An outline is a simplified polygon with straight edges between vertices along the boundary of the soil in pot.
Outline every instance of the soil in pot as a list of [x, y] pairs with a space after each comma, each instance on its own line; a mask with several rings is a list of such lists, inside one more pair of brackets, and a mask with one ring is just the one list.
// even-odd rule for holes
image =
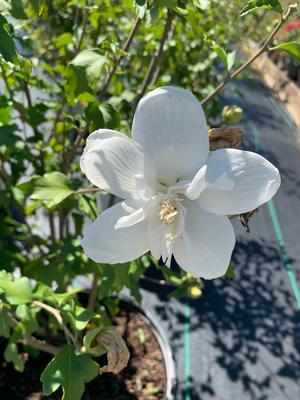
[[[102, 374], [91, 382], [87, 384], [82, 400], [161, 400], [165, 398], [166, 386], [166, 374], [164, 361], [160, 346], [156, 338], [144, 317], [134, 311], [123, 309], [115, 319], [116, 329], [124, 338], [129, 348], [131, 355], [128, 365], [120, 374], [116, 375], [109, 373]], [[0, 349], [0, 388], [1, 398], [8, 400], [57, 400], [61, 398], [60, 391], [48, 397], [43, 394], [41, 390], [40, 376], [47, 363], [50, 361], [51, 357], [46, 354], [41, 354], [35, 359], [31, 358], [27, 361], [24, 373], [19, 373], [14, 370], [11, 364], [7, 364], [3, 359], [3, 352], [4, 346], [2, 345]]]

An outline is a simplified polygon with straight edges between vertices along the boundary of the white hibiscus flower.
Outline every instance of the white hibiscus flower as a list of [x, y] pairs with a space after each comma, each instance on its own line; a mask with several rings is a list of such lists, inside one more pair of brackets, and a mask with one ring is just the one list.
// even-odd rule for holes
[[152, 255], [157, 259], [161, 258], [169, 266], [172, 254], [182, 268], [195, 276], [210, 279], [221, 276], [226, 272], [235, 243], [235, 235], [228, 215], [244, 213], [254, 209], [272, 198], [280, 186], [280, 172], [266, 159], [255, 153], [233, 149], [221, 149], [209, 153], [208, 130], [205, 115], [199, 102], [189, 91], [173, 87], [161, 87], [147, 94], [139, 103], [134, 116], [131, 139], [116, 131], [103, 129], [96, 131], [89, 136], [81, 161], [82, 170], [93, 184], [125, 200], [104, 211], [87, 229], [82, 241], [83, 248], [87, 256], [99, 263], [123, 263], [137, 258], [150, 250]]

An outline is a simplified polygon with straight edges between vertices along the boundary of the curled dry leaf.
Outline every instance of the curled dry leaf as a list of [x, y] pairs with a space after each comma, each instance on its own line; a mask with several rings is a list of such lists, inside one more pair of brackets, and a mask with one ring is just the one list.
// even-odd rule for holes
[[247, 233], [251, 233], [250, 232], [249, 222], [251, 218], [255, 212], [258, 212], [259, 208], [257, 208], [249, 212], [242, 214], [239, 215], [239, 220], [241, 223], [245, 228]]
[[213, 128], [208, 131], [210, 150], [212, 151], [224, 148], [238, 148], [242, 141], [243, 133], [241, 129], [237, 128]]
[[107, 356], [108, 364], [100, 369], [102, 373], [103, 372], [111, 372], [116, 374], [126, 367], [129, 360], [130, 354], [127, 347], [125, 342], [121, 336], [118, 333], [111, 329], [108, 329], [100, 334], [96, 339], [97, 342], [104, 347], [107, 351]]

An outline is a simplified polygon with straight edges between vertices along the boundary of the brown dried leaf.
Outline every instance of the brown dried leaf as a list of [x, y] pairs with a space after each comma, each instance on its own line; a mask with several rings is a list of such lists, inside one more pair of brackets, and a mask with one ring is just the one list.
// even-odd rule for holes
[[130, 354], [127, 347], [125, 342], [121, 336], [118, 333], [111, 329], [109, 329], [100, 334], [95, 340], [104, 347], [107, 351], [107, 355], [108, 365], [101, 368], [101, 372], [111, 372], [116, 374], [126, 367], [129, 360]]
[[242, 141], [243, 133], [241, 129], [237, 128], [230, 128], [213, 128], [208, 131], [209, 140], [210, 146], [210, 151], [212, 151], [224, 148], [238, 148]]
[[251, 218], [255, 212], [258, 212], [259, 208], [257, 208], [249, 212], [244, 213], [239, 215], [239, 220], [241, 223], [245, 228], [247, 233], [251, 233], [250, 232], [249, 222]]

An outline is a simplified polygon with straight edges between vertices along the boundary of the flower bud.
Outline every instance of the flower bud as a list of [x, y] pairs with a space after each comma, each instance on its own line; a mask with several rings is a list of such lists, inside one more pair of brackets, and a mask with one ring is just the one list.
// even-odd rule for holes
[[225, 123], [231, 125], [236, 124], [241, 121], [241, 120], [243, 116], [243, 109], [235, 105], [233, 106], [228, 106], [228, 105], [223, 108], [222, 115]]
[[202, 290], [197, 286], [192, 286], [188, 288], [188, 294], [191, 298], [196, 299], [202, 296]]

